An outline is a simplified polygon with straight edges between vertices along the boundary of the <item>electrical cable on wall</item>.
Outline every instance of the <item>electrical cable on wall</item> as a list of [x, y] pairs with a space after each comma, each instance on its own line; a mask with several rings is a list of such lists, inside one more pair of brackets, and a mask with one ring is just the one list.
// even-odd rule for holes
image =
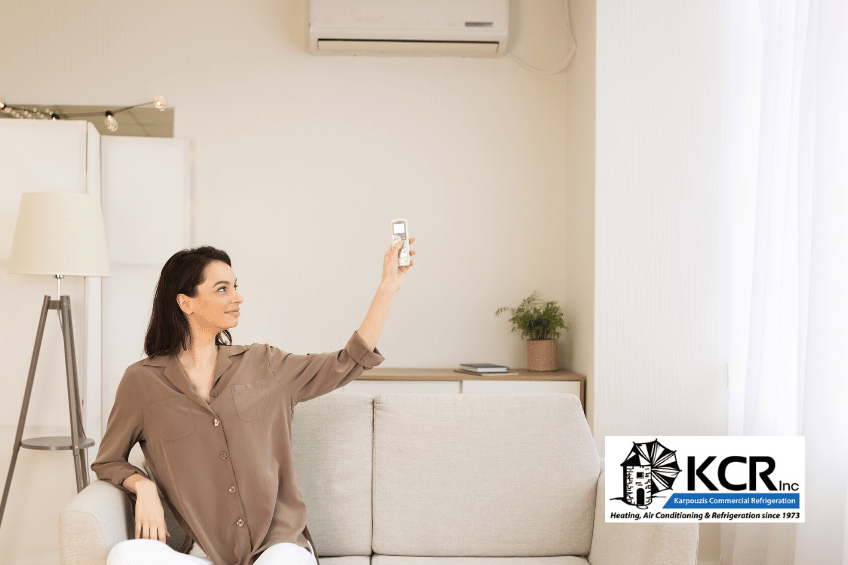
[[529, 70], [541, 74], [552, 75], [564, 71], [569, 65], [576, 51], [577, 46], [572, 33], [571, 28], [569, 2], [564, 0], [567, 24], [568, 38], [571, 44], [571, 48], [563, 64], [556, 68], [548, 70], [539, 68], [527, 62], [510, 52], [508, 55], [520, 64]]

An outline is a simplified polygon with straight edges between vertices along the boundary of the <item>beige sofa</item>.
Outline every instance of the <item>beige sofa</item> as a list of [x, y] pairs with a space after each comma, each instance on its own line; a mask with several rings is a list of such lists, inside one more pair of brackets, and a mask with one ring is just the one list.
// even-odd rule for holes
[[[337, 391], [295, 406], [292, 436], [298, 483], [308, 508], [307, 523], [322, 565], [480, 565], [480, 558], [519, 558], [528, 565], [645, 565], [696, 564], [698, 524], [608, 524], [604, 522], [604, 471], [578, 399], [571, 394], [502, 394], [494, 395], [394, 394], [372, 395]], [[133, 514], [128, 496], [108, 482], [95, 481], [75, 497], [60, 515], [61, 565], [104, 565], [110, 548], [133, 534]], [[167, 510], [172, 547], [177, 547], [184, 536]], [[518, 560], [500, 561], [499, 565], [517, 565]]]

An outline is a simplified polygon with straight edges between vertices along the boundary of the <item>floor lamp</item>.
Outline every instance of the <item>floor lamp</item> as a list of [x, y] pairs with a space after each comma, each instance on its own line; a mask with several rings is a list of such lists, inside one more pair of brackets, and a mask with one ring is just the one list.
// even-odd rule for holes
[[[10, 465], [0, 508], [0, 525], [2, 520], [17, 458], [20, 448], [43, 450], [71, 450], [73, 454], [78, 492], [88, 485], [88, 466], [85, 449], [94, 445], [94, 440], [85, 437], [82, 421], [73, 332], [70, 297], [61, 295], [61, 280], [65, 275], [102, 277], [110, 275], [104, 225], [99, 197], [90, 195], [63, 193], [24, 193], [22, 197], [7, 270], [8, 274], [31, 275], [51, 275], [57, 278], [57, 300], [52, 300], [48, 294], [44, 296], [38, 328]], [[57, 310], [63, 337], [70, 418], [71, 437], [22, 438], [48, 311]]]

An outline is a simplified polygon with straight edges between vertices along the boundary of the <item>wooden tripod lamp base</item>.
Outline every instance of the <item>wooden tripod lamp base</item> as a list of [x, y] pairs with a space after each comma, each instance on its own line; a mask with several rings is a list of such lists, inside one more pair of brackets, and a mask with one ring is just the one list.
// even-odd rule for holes
[[[60, 300], [54, 301], [46, 294], [43, 304], [23, 402], [9, 469], [0, 508], [0, 525], [3, 517], [17, 458], [20, 448], [43, 450], [71, 450], [73, 453], [78, 493], [89, 484], [87, 459], [85, 450], [95, 444], [93, 439], [85, 437], [80, 410], [80, 400], [72, 326], [70, 299], [68, 295], [60, 296]], [[46, 321], [49, 310], [58, 310], [63, 335], [70, 418], [71, 436], [22, 439], [23, 431], [29, 404]]]

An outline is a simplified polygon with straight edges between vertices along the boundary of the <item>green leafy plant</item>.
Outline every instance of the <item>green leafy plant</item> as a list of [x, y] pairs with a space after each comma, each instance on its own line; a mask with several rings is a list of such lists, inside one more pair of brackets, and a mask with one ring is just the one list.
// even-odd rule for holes
[[524, 299], [517, 308], [502, 307], [497, 310], [495, 314], [498, 315], [510, 309], [512, 316], [509, 321], [513, 324], [512, 331], [520, 330], [522, 339], [531, 340], [543, 340], [559, 338], [560, 330], [565, 328], [562, 311], [555, 301], [542, 302], [537, 296], [538, 292], [534, 291], [528, 298]]

